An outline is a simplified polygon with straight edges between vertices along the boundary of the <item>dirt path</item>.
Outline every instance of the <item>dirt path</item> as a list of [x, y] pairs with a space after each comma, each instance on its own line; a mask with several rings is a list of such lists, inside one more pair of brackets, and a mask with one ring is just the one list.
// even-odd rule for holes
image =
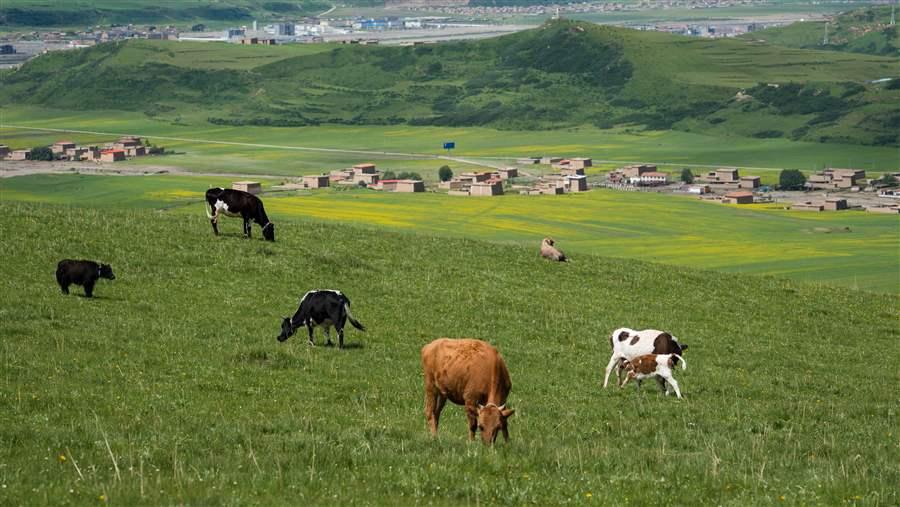
[[[174, 137], [131, 133], [94, 131], [71, 129], [33, 127], [5, 124], [0, 124], [1, 128], [6, 128], [66, 133], [77, 133], [97, 135], [104, 135], [117, 137], [126, 136], [131, 136], [161, 140], [206, 144], [218, 144], [222, 145], [303, 151], [380, 156], [426, 160], [450, 160], [465, 164], [494, 168], [494, 166], [484, 163], [455, 157], [418, 153], [326, 148], [266, 144]], [[189, 172], [181, 171], [187, 174], [199, 174]]]
[[224, 177], [285, 179], [290, 177], [283, 175], [250, 174], [230, 173], [219, 173], [187, 171], [178, 167], [162, 165], [149, 165], [133, 166], [110, 163], [59, 161], [1, 161], [0, 166], [0, 178], [7, 178], [37, 174], [83, 174], [121, 176], [171, 175], [182, 176], [201, 176]]

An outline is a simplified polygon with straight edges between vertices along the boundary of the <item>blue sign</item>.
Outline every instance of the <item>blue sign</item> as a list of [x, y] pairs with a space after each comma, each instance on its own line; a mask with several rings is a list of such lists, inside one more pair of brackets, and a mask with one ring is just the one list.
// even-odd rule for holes
[[443, 144], [443, 148], [447, 150], [454, 149], [455, 147], [455, 142], [446, 142]]

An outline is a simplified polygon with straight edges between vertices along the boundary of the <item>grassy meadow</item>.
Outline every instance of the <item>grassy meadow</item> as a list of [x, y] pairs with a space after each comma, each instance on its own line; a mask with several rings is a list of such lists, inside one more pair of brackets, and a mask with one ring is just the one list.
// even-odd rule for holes
[[[171, 156], [134, 159], [124, 164], [168, 165], [191, 171], [294, 176], [318, 173], [372, 160], [384, 169], [417, 171], [433, 180], [440, 165], [449, 164], [454, 171], [474, 168], [468, 164], [436, 159], [447, 152], [441, 149], [444, 141], [455, 141], [457, 147], [450, 155], [493, 165], [513, 164], [521, 156], [592, 156], [596, 162], [613, 161], [605, 167], [614, 167], [616, 163], [651, 162], [669, 166], [670, 170], [680, 172], [681, 167], [718, 165], [742, 167], [762, 177], [766, 183], [775, 183], [782, 167], [810, 171], [827, 167], [861, 167], [874, 174], [900, 169], [900, 152], [897, 148], [799, 142], [782, 139], [731, 138], [725, 141], [711, 134], [676, 131], [647, 131], [632, 128], [604, 129], [585, 127], [546, 131], [511, 131], [477, 127], [343, 126], [293, 127], [225, 126], [211, 125], [198, 116], [151, 118], [139, 113], [120, 111], [73, 111], [15, 106], [0, 108], [0, 143], [15, 149], [47, 145], [64, 138], [81, 143], [104, 143], [121, 134], [136, 134], [177, 153]], [[74, 130], [82, 133], [46, 131], [38, 129]], [[403, 152], [414, 156], [391, 155]]]
[[[273, 221], [294, 220], [313, 223], [354, 224], [403, 232], [477, 239], [534, 249], [544, 235], [556, 238], [559, 246], [579, 263], [583, 253], [733, 273], [767, 275], [895, 294], [900, 290], [900, 264], [898, 253], [898, 217], [853, 211], [837, 213], [807, 213], [784, 211], [781, 204], [734, 206], [699, 201], [693, 197], [602, 190], [562, 196], [506, 196], [482, 199], [450, 196], [435, 193], [398, 194], [373, 191], [324, 189], [319, 191], [270, 192], [264, 201]], [[0, 180], [0, 194], [5, 202], [31, 202], [95, 208], [125, 207], [166, 210], [193, 218], [203, 217], [202, 194], [210, 186], [230, 186], [230, 179], [218, 177], [145, 176], [141, 177], [69, 175], [19, 177]], [[232, 220], [225, 223], [225, 229], [239, 230], [239, 222]], [[264, 180], [264, 185], [277, 184], [280, 180]]]
[[[223, 236], [214, 237], [205, 218], [140, 209], [98, 209], [5, 201], [1, 203], [0, 350], [4, 372], [0, 379], [0, 497], [5, 505], [168, 504], [288, 505], [305, 504], [459, 504], [738, 505], [761, 504], [896, 505], [900, 480], [896, 368], [874, 376], [871, 367], [899, 354], [896, 297], [760, 277], [733, 275], [586, 255], [567, 265], [543, 262], [532, 248], [279, 217], [276, 243], [241, 239], [233, 220]], [[461, 408], [448, 404], [437, 440], [425, 430], [418, 349], [438, 336], [477, 336], [498, 346], [512, 374], [510, 444], [488, 448], [468, 442]], [[685, 400], [663, 397], [648, 383], [641, 392], [598, 387], [608, 355], [607, 333], [620, 325], [669, 329], [689, 345], [687, 371], [677, 371]], [[340, 288], [369, 332], [347, 331], [349, 348], [310, 347], [296, 337], [278, 344], [279, 319], [295, 310], [299, 295], [314, 287]], [[118, 279], [99, 282], [94, 299], [61, 295], [52, 276], [57, 260], [67, 257], [99, 259], [112, 265]]]

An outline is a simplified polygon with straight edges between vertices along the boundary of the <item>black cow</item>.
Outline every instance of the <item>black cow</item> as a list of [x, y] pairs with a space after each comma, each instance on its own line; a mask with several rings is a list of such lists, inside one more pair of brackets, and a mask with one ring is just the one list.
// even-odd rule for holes
[[114, 280], [115, 276], [109, 264], [99, 264], [93, 261], [64, 259], [58, 263], [56, 274], [56, 278], [61, 289], [64, 294], [69, 294], [69, 285], [74, 284], [83, 286], [86, 297], [92, 297], [93, 289], [96, 282], [99, 278], [103, 278]]
[[262, 234], [267, 241], [275, 241], [274, 225], [268, 218], [261, 200], [254, 195], [240, 190], [217, 188], [213, 188], [206, 191], [207, 213], [215, 234], [218, 235], [217, 222], [220, 214], [235, 217], [241, 216], [243, 220], [243, 232], [246, 237], [251, 238], [251, 220], [262, 226]]
[[306, 293], [301, 299], [298, 309], [292, 318], [284, 317], [281, 333], [278, 337], [279, 341], [283, 342], [293, 335], [299, 327], [306, 325], [309, 335], [309, 344], [314, 346], [314, 328], [320, 326], [324, 327], [328, 345], [331, 345], [330, 330], [332, 326], [336, 329], [339, 339], [339, 346], [342, 350], [344, 339], [343, 330], [347, 320], [357, 329], [365, 332], [365, 327], [351, 316], [349, 299], [338, 290], [314, 290]]

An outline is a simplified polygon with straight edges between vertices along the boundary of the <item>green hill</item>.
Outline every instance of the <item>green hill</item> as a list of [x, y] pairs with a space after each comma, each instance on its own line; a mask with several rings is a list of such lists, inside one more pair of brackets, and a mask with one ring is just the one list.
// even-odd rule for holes
[[199, 68], [181, 63], [178, 54], [196, 50], [196, 44], [141, 41], [103, 45], [80, 51], [44, 55], [3, 78], [0, 98], [10, 103], [35, 104], [65, 109], [120, 109], [146, 112], [151, 116], [173, 111], [205, 113], [211, 123], [237, 125], [398, 124], [452, 126], [484, 125], [503, 129], [548, 129], [590, 124], [603, 128], [625, 125], [760, 137], [789, 137], [795, 140], [865, 144], [897, 145], [900, 114], [900, 92], [893, 83], [871, 84], [866, 82], [895, 74], [896, 58], [784, 48], [739, 40], [705, 40], [562, 20], [520, 33], [489, 40], [408, 47], [345, 46], [324, 48], [321, 52], [277, 59], [257, 48], [228, 47], [222, 51], [243, 62], [259, 53], [270, 57], [253, 68], [235, 69], [229, 64]]
[[[890, 25], [891, 11], [890, 5], [880, 7], [869, 7], [842, 14], [829, 21], [801, 22], [791, 24], [787, 26], [768, 29], [744, 35], [743, 38], [749, 40], [760, 40], [773, 44], [789, 47], [842, 51], [900, 57], [900, 33], [897, 26]], [[897, 77], [896, 71], [892, 77]]]
[[[190, 217], [149, 210], [90, 209], [0, 202], [0, 256], [0, 346], [4, 367], [0, 382], [0, 455], [5, 505], [173, 504], [292, 505], [544, 505], [575, 504], [621, 505], [898, 504], [897, 372], [890, 366], [898, 354], [897, 297], [760, 277], [732, 275], [584, 255], [568, 265], [541, 261], [535, 249], [279, 218], [277, 243], [238, 238], [239, 221], [226, 219], [221, 237], [214, 237], [200, 205]], [[420, 346], [439, 336], [483, 338], [499, 347], [512, 376], [510, 445], [468, 444], [461, 407], [447, 404], [438, 439], [432, 439], [424, 426]], [[668, 329], [689, 345], [687, 370], [675, 372], [685, 398], [662, 397], [648, 381], [641, 391], [599, 388], [611, 330], [621, 326]], [[279, 319], [293, 311], [306, 289], [339, 288], [352, 299], [354, 314], [368, 331], [348, 330], [345, 350], [307, 344], [300, 335], [278, 344]], [[65, 257], [100, 259], [111, 264], [118, 278], [99, 282], [94, 299], [61, 295], [53, 277], [56, 262]]]

